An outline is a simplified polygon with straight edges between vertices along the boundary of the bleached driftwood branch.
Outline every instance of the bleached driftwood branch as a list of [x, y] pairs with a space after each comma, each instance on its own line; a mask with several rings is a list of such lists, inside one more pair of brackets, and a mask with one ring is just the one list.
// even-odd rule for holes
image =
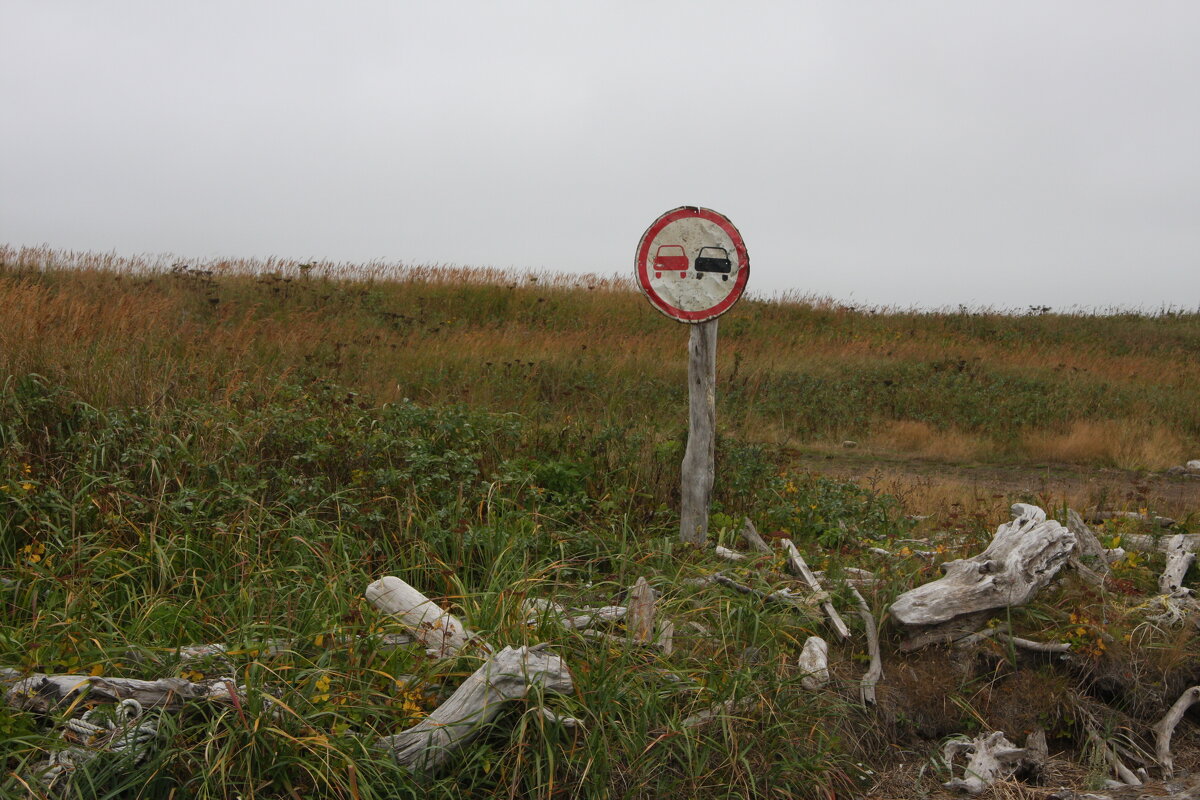
[[540, 645], [532, 647], [505, 648], [493, 656], [469, 677], [448, 699], [417, 725], [398, 734], [381, 739], [378, 746], [387, 751], [399, 764], [419, 773], [433, 772], [471, 741], [501, 713], [506, 703], [525, 698], [535, 688], [547, 693], [568, 694], [573, 691], [572, 676], [561, 658], [546, 651]]
[[625, 617], [628, 609], [624, 606], [605, 606], [597, 608], [585, 608], [569, 611], [558, 604], [544, 599], [528, 599], [523, 602], [527, 625], [545, 621], [551, 621], [568, 629], [579, 630], [587, 629], [598, 623], [619, 621]]
[[1119, 755], [1114, 748], [1110, 747], [1093, 727], [1087, 726], [1087, 734], [1089, 739], [1108, 763], [1123, 784], [1131, 786], [1139, 786], [1143, 784], [1143, 780], [1122, 762]]
[[744, 520], [741, 535], [754, 550], [760, 553], [769, 555], [772, 554], [772, 549], [762, 538], [758, 533], [752, 521], [747, 516]]
[[726, 560], [733, 561], [741, 561], [746, 559], [747, 555], [734, 550], [718, 545], [714, 548], [715, 555]]
[[448, 657], [457, 655], [474, 635], [455, 617], [435, 604], [422, 593], [398, 577], [386, 576], [370, 584], [365, 591], [366, 599], [380, 612], [394, 616], [425, 645], [429, 654], [435, 657]]
[[1076, 538], [1076, 548], [1079, 555], [1088, 560], [1088, 566], [1095, 572], [1106, 577], [1110, 572], [1106, 555], [1105, 549], [1094, 532], [1087, 525], [1075, 510], [1069, 508], [1067, 516], [1067, 527]]
[[872, 705], [876, 703], [876, 687], [883, 675], [882, 661], [875, 619], [866, 601], [856, 588], [850, 588], [864, 625], [870, 664], [868, 671], [864, 675], [860, 684], [860, 696], [864, 704]]
[[1093, 523], [1100, 523], [1114, 519], [1128, 519], [1150, 523], [1166, 528], [1172, 527], [1177, 523], [1174, 519], [1132, 511], [1114, 511], [1108, 512], [1094, 511], [1087, 514], [1087, 521]]
[[[825, 594], [823, 589], [797, 549], [790, 539], [782, 539], [781, 544], [787, 557], [787, 563], [791, 572], [798, 577], [802, 578], [812, 591], [818, 594]], [[827, 596], [822, 603], [822, 608], [838, 636], [844, 640], [850, 638], [850, 631]]]
[[7, 688], [5, 699], [7, 704], [14, 709], [47, 713], [83, 693], [90, 699], [106, 702], [136, 701], [141, 707], [177, 710], [190, 701], [243, 702], [245, 687], [234, 687], [231, 680], [215, 679], [193, 682], [180, 678], [168, 678], [151, 681], [127, 678], [114, 678], [83, 675], [51, 675], [38, 673], [13, 682]]
[[1200, 701], [1200, 685], [1194, 686], [1183, 692], [1167, 712], [1151, 729], [1156, 735], [1156, 757], [1162, 767], [1166, 777], [1172, 777], [1174, 770], [1174, 764], [1170, 746], [1174, 731], [1190, 707]]
[[[263, 642], [232, 645], [223, 643], [187, 645], [169, 649], [151, 649], [139, 646], [130, 646], [126, 652], [127, 658], [133, 661], [161, 660], [157, 654], [176, 659], [182, 665], [213, 658], [229, 661], [233, 656], [248, 656], [254, 658], [265, 658], [294, 651], [312, 643], [307, 639], [270, 639]], [[351, 644], [372, 643], [381, 649], [391, 649], [404, 646], [416, 641], [411, 635], [403, 633], [373, 634], [362, 635], [327, 635], [328, 646], [338, 646]]]
[[911, 628], [944, 624], [964, 615], [1025, 604], [1051, 581], [1069, 557], [1075, 545], [1075, 537], [1058, 523], [1047, 519], [1040, 508], [1018, 503], [1013, 509], [1016, 519], [999, 527], [993, 540], [983, 552], [970, 558], [947, 562], [942, 566], [946, 573], [942, 578], [913, 589], [899, 596], [891, 605], [891, 616], [900, 624]]

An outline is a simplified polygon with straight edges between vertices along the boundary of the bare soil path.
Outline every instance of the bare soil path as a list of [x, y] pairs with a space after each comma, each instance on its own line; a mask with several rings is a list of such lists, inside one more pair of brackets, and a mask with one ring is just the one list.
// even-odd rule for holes
[[1147, 509], [1153, 513], [1183, 521], [1200, 514], [1200, 476], [1184, 476], [1064, 463], [1008, 464], [945, 461], [858, 449], [833, 452], [792, 450], [793, 466], [809, 471], [838, 478], [899, 496], [910, 514], [932, 514], [956, 502], [967, 507], [993, 504], [985, 501], [1026, 500], [1051, 510], [1065, 503], [1081, 511]]

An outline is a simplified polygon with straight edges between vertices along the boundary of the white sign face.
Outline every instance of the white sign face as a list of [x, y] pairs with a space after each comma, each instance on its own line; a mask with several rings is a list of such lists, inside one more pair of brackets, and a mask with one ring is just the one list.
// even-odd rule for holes
[[741, 235], [728, 219], [715, 211], [694, 207], [681, 207], [659, 217], [643, 235], [638, 247], [635, 269], [639, 287], [657, 309], [671, 318], [684, 322], [697, 323], [712, 319], [727, 311], [741, 296], [749, 276], [749, 259]]

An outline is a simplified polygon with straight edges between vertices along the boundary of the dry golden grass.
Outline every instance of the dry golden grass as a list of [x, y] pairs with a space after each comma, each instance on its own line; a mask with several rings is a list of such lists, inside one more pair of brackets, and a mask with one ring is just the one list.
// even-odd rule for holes
[[869, 446], [902, 454], [953, 461], [973, 461], [992, 454], [990, 443], [978, 436], [954, 429], [938, 430], [927, 423], [913, 420], [897, 420], [886, 423], [883, 429], [867, 440]]
[[[546, 419], [587, 415], [601, 424], [630, 417], [672, 433], [685, 423], [681, 408], [687, 331], [652, 311], [626, 278], [374, 262], [366, 265], [227, 259], [182, 264], [169, 256], [131, 257], [0, 246], [0, 375], [44, 374], [92, 403], [129, 405], [232, 395], [235, 387], [267, 395], [283, 375], [328, 380], [385, 401], [406, 397], [429, 403], [459, 402]], [[850, 309], [816, 297], [746, 299], [722, 319], [719, 371], [720, 424], [740, 439], [796, 447], [817, 447], [851, 437], [882, 453], [959, 462], [1016, 458], [1160, 469], [1200, 453], [1200, 417], [1191, 388], [1200, 383], [1200, 315], [1098, 317], [1094, 315], [1026, 317], [972, 311], [927, 313]]]
[[1026, 432], [1021, 443], [1029, 457], [1080, 463], [1101, 463], [1132, 470], [1141, 469], [1159, 470], [1181, 463], [1186, 459], [1187, 450], [1184, 440], [1178, 433], [1159, 425], [1137, 420], [1078, 420], [1064, 433], [1041, 431]]

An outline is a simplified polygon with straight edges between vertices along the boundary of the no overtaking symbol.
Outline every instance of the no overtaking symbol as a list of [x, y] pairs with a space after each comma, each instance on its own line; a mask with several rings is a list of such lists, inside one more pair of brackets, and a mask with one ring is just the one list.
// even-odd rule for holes
[[663, 214], [648, 228], [639, 241], [635, 264], [635, 273], [639, 287], [654, 307], [665, 315], [682, 322], [695, 324], [716, 318], [733, 306], [742, 295], [749, 276], [749, 260], [745, 244], [740, 234], [727, 217], [710, 209], [685, 205]]

